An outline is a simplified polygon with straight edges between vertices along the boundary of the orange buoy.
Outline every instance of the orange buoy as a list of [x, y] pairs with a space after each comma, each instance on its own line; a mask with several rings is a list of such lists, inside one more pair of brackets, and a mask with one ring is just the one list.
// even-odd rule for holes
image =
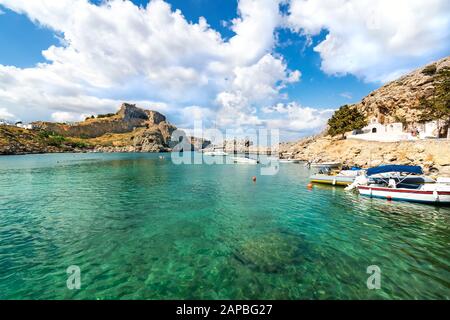
[[392, 196], [388, 196], [386, 197], [388, 201], [392, 201]]
[[312, 189], [313, 188], [313, 184], [311, 183], [310, 182], [307, 186], [308, 189]]
[[257, 179], [256, 176], [253, 176], [252, 179], [253, 182], [256, 182]]

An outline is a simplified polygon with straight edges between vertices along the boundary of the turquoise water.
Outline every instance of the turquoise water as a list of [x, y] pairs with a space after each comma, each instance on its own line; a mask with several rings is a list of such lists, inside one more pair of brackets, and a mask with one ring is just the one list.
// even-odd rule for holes
[[[412, 204], [364, 198], [339, 188], [316, 186], [312, 191], [306, 188], [310, 172], [301, 165], [282, 164], [276, 176], [259, 176], [259, 166], [237, 165], [175, 165], [169, 160], [160, 160], [157, 154], [55, 154], [0, 157], [0, 299], [371, 299], [450, 298], [450, 209], [418, 204]], [[69, 290], [66, 285], [67, 266], [78, 265], [81, 271], [81, 290]], [[381, 268], [381, 290], [367, 290], [367, 268], [372, 264]], [[257, 176], [257, 183], [251, 182], [251, 176]]]

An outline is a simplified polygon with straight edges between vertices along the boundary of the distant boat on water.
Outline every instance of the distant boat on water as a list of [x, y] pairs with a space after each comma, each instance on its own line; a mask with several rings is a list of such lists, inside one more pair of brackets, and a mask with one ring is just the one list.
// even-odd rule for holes
[[205, 149], [203, 150], [203, 154], [207, 156], [227, 156], [228, 154], [229, 153], [225, 152], [223, 147], [214, 147], [210, 149]]
[[308, 163], [307, 166], [317, 168], [338, 168], [342, 165], [341, 164], [340, 162], [317, 162], [313, 163]]
[[205, 155], [210, 156], [226, 156], [229, 154], [223, 151], [207, 151], [202, 153]]
[[278, 162], [281, 163], [300, 163], [300, 160], [294, 159], [279, 159]]
[[249, 164], [254, 165], [258, 164], [258, 162], [257, 160], [245, 157], [232, 157], [232, 159], [234, 163], [243, 164]]

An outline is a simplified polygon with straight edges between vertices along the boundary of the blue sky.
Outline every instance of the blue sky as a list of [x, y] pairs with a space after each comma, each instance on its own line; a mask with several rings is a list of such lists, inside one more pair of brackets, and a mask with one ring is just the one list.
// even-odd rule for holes
[[[58, 7], [50, 0], [36, 0], [31, 4], [25, 0], [0, 0], [0, 80], [4, 79], [0, 89], [0, 117], [30, 121], [39, 119], [61, 121], [73, 121], [89, 114], [114, 111], [122, 100], [133, 100], [140, 105], [166, 113], [174, 124], [187, 128], [192, 126], [192, 118], [199, 117], [209, 123], [221, 121], [222, 126], [278, 126], [290, 132], [290, 136], [300, 136], [320, 131], [333, 109], [345, 104], [357, 102], [384, 83], [420, 66], [449, 55], [450, 23], [448, 2], [438, 0], [427, 6], [418, 1], [399, 1], [397, 8], [388, 1], [380, 0], [375, 7], [371, 1], [336, 0], [333, 7], [324, 0], [314, 1], [290, 0], [280, 4], [280, 0], [166, 0], [154, 0], [149, 6], [147, 0], [135, 0], [121, 4], [117, 1], [62, 0]], [[176, 16], [174, 10], [180, 10], [183, 16]], [[198, 21], [203, 16], [208, 25]]]

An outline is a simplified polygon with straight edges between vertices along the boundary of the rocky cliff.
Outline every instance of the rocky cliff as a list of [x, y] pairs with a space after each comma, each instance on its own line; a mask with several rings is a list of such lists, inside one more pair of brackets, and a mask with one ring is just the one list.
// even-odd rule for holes
[[88, 118], [84, 121], [73, 124], [67, 124], [47, 122], [33, 122], [33, 130], [22, 129], [11, 126], [0, 126], [0, 154], [36, 153], [82, 151], [117, 152], [165, 152], [171, 150], [171, 136], [176, 127], [168, 123], [165, 116], [155, 111], [141, 109], [133, 105], [124, 102], [117, 113]]
[[34, 122], [33, 126], [41, 130], [52, 132], [63, 136], [83, 138], [96, 138], [108, 133], [127, 133], [132, 131], [136, 128], [143, 127], [151, 128], [158, 125], [163, 122], [167, 122], [165, 116], [155, 111], [145, 110], [139, 108], [134, 105], [124, 103], [116, 114], [105, 115], [101, 115], [96, 118], [87, 118], [85, 121], [73, 124], [65, 124], [49, 122]]
[[[424, 140], [397, 142], [393, 143], [349, 140], [341, 139], [342, 135], [334, 137], [327, 136], [326, 131], [320, 135], [303, 139], [296, 142], [280, 144], [280, 154], [287, 153], [293, 154], [294, 158], [314, 162], [337, 161], [346, 165], [366, 167], [388, 164], [422, 165], [426, 171], [450, 176], [450, 140]], [[446, 137], [449, 123], [450, 113], [449, 91], [447, 89], [449, 81], [450, 56], [410, 73], [398, 79], [387, 84], [371, 93], [360, 102], [351, 106], [362, 112], [368, 121], [375, 116], [380, 123], [402, 122], [407, 128], [428, 119], [436, 119], [436, 113], [441, 120], [441, 135]], [[438, 112], [432, 114], [438, 100], [439, 93], [439, 99]], [[442, 87], [443, 80], [447, 87]]]
[[[429, 117], [430, 105], [436, 99], [436, 87], [443, 71], [450, 68], [450, 57], [445, 58], [418, 69], [396, 80], [389, 83], [374, 91], [354, 106], [369, 118], [376, 117], [381, 124], [397, 122], [402, 122], [408, 126], [420, 122]], [[445, 117], [444, 121], [448, 121], [450, 114]], [[450, 110], [450, 106], [447, 105], [447, 110]]]

